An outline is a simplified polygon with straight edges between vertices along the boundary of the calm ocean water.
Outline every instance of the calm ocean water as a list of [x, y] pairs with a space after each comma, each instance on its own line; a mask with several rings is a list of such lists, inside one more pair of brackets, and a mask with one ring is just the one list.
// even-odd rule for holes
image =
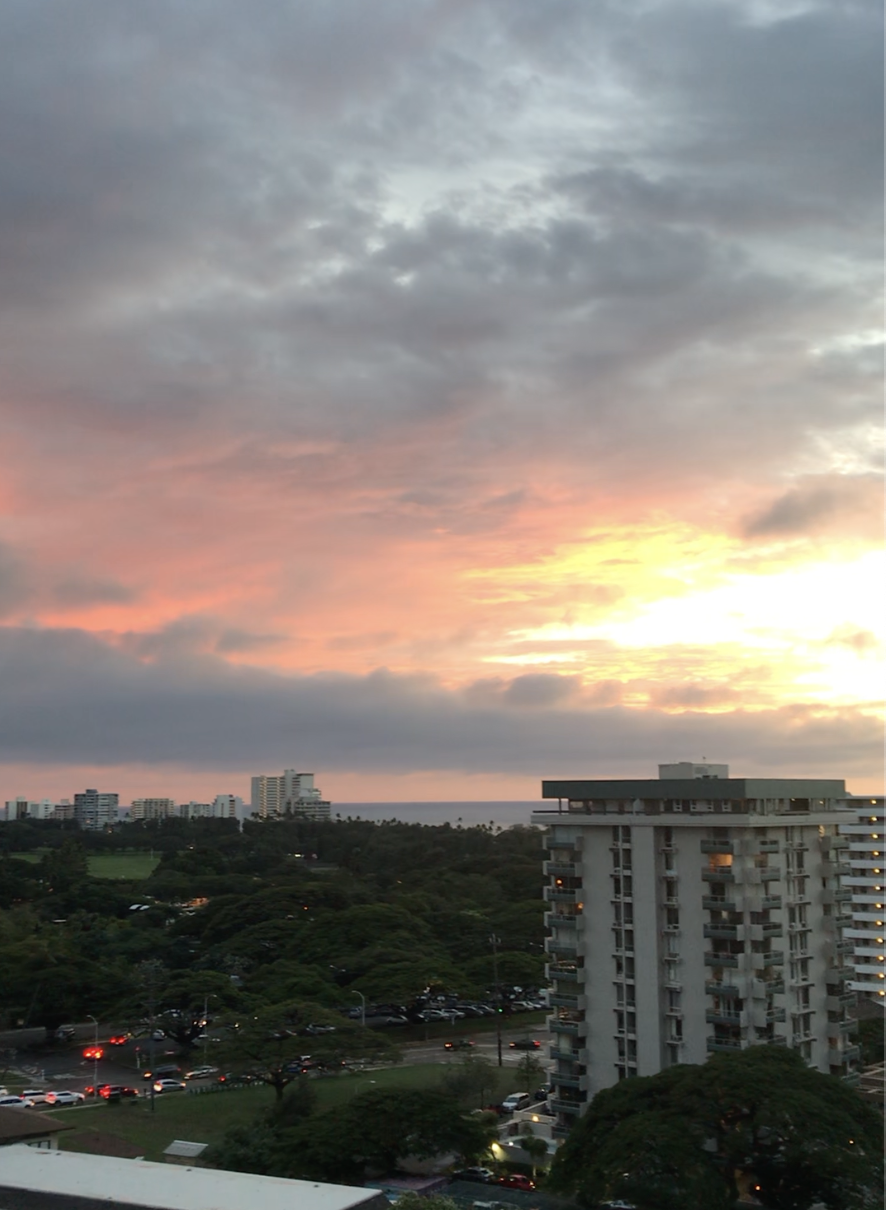
[[390, 820], [437, 825], [448, 823], [454, 827], [460, 823], [465, 827], [491, 824], [504, 828], [516, 825], [529, 825], [532, 811], [551, 805], [538, 800], [522, 802], [511, 801], [451, 802], [350, 803], [332, 802], [332, 816], [348, 817], [376, 821]]

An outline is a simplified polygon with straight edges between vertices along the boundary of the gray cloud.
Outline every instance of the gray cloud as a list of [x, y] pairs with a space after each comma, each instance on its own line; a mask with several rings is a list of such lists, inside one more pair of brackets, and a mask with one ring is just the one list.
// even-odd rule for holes
[[779, 497], [757, 514], [746, 519], [743, 526], [743, 533], [749, 537], [790, 536], [802, 535], [820, 530], [836, 520], [854, 517], [872, 522], [875, 526], [882, 524], [882, 481], [874, 476], [835, 476], [828, 480], [800, 483]]
[[627, 709], [619, 706], [571, 709], [558, 702], [554, 709], [524, 699], [521, 710], [468, 700], [428, 676], [396, 676], [383, 670], [364, 677], [342, 675], [282, 676], [242, 667], [232, 668], [219, 658], [166, 650], [155, 660], [101, 642], [82, 631], [34, 631], [0, 629], [0, 678], [18, 688], [0, 704], [0, 755], [7, 761], [44, 763], [173, 765], [222, 770], [273, 767], [290, 758], [294, 743], [315, 767], [339, 771], [463, 771], [554, 776], [588, 775], [628, 762], [645, 761], [650, 768], [673, 752], [714, 751], [727, 754], [735, 769], [845, 775], [874, 766], [882, 748], [879, 721], [856, 710], [826, 711], [798, 706], [766, 711], [699, 714]]

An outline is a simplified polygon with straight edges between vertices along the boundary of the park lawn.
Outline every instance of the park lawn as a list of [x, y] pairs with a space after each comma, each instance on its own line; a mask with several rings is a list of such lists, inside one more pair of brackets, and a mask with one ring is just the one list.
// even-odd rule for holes
[[[135, 851], [126, 853], [89, 855], [87, 858], [89, 875], [96, 878], [128, 880], [140, 880], [148, 878], [160, 861], [159, 857], [147, 851]], [[12, 854], [16, 859], [32, 863], [39, 863], [51, 850], [46, 847], [28, 852], [19, 852]]]
[[[219, 1141], [229, 1127], [247, 1123], [261, 1111], [274, 1105], [274, 1092], [264, 1085], [199, 1095], [172, 1093], [156, 1097], [153, 1114], [148, 1103], [101, 1104], [49, 1114], [73, 1129], [59, 1136], [62, 1150], [95, 1151], [95, 1131], [106, 1138], [122, 1140], [135, 1146], [146, 1159], [160, 1161], [165, 1148], [175, 1139], [213, 1144]], [[370, 1089], [433, 1089], [439, 1083], [444, 1067], [439, 1064], [393, 1067], [312, 1080], [318, 1095], [317, 1110], [331, 1109]], [[512, 1091], [513, 1070], [501, 1069], [497, 1094], [503, 1096]]]
[[133, 853], [89, 855], [88, 860], [88, 870], [90, 875], [96, 878], [130, 880], [140, 880], [148, 878], [159, 863], [160, 858], [148, 852], [131, 852]]

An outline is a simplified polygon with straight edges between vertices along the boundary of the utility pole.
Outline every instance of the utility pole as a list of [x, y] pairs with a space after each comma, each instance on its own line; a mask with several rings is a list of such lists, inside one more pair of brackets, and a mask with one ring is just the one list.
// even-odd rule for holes
[[93, 1095], [98, 1099], [98, 1081], [97, 1077], [98, 1071], [98, 1021], [94, 1016], [87, 1014], [88, 1019], [94, 1023], [93, 1071]]
[[494, 995], [496, 1030], [498, 1067], [503, 1067], [502, 1051], [501, 1006], [501, 996], [499, 978], [498, 955], [498, 948], [499, 939], [493, 932], [490, 936], [493, 955]]
[[351, 989], [352, 994], [359, 996], [361, 1000], [361, 1024], [365, 1029], [365, 1016], [366, 1000], [364, 995], [356, 989]]

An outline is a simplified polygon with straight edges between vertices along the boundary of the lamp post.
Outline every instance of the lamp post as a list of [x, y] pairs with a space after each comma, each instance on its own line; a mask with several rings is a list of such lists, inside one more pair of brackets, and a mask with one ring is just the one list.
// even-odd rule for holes
[[352, 994], [359, 996], [361, 1001], [361, 1024], [365, 1029], [365, 1016], [366, 1000], [364, 995], [356, 989], [351, 989]]
[[501, 997], [499, 979], [498, 956], [498, 948], [499, 938], [492, 932], [490, 939], [493, 955], [493, 965], [495, 996], [495, 1011], [497, 1050], [498, 1067], [503, 1066], [502, 1053], [501, 1006]]
[[93, 1060], [93, 1084], [94, 1094], [97, 1098], [98, 1092], [97, 1067], [98, 1061], [98, 1021], [94, 1016], [87, 1014], [88, 1019], [94, 1023], [94, 1037]]

